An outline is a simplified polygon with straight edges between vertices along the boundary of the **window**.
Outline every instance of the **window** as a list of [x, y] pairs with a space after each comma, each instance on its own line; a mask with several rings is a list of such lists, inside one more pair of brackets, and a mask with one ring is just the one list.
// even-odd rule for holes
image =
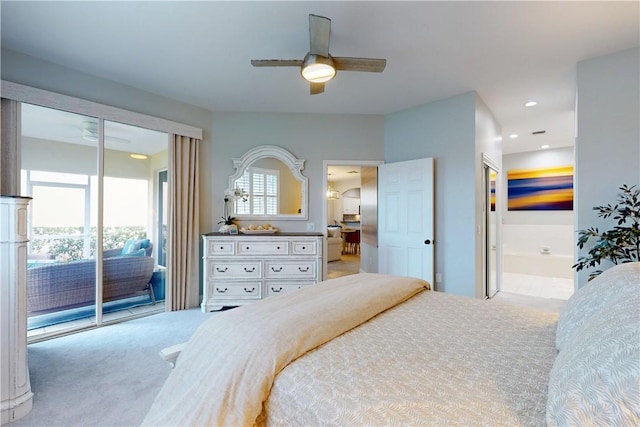
[[32, 206], [29, 212], [31, 216], [30, 239], [30, 254], [53, 257], [63, 261], [69, 261], [92, 257], [95, 250], [95, 242], [92, 242], [90, 218], [91, 212], [91, 193], [90, 176], [81, 174], [52, 172], [22, 169], [23, 194], [27, 194], [33, 197]]
[[277, 170], [251, 167], [246, 169], [243, 174], [235, 183], [236, 188], [240, 188], [246, 191], [250, 196], [245, 202], [241, 199], [235, 201], [235, 213], [239, 215], [249, 214], [256, 215], [277, 215], [279, 212], [279, 204], [278, 200], [279, 188], [279, 171]]

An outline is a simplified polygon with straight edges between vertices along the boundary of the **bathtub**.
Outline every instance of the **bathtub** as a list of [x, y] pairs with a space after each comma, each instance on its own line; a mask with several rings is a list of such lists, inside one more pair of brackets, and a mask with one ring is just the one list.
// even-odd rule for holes
[[503, 254], [503, 272], [549, 277], [574, 279], [574, 270], [572, 269], [573, 261], [573, 256], [567, 255], [518, 252], [507, 252]]

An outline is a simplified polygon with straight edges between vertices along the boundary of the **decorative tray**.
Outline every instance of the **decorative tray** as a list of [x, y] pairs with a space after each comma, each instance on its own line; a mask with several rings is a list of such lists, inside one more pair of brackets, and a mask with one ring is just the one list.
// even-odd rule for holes
[[258, 230], [260, 229], [253, 230], [242, 228], [238, 231], [242, 234], [274, 234], [279, 230], [276, 228], [266, 229]]

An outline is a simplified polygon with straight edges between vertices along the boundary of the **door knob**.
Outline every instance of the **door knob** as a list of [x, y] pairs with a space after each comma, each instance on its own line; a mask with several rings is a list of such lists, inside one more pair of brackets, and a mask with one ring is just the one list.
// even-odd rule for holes
[[428, 239], [424, 241], [424, 244], [427, 245], [431, 244], [431, 240]]

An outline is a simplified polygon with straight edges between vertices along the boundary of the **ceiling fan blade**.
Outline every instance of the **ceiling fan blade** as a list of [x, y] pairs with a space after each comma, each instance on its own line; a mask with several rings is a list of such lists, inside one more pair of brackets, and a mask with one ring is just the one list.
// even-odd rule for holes
[[382, 72], [386, 66], [386, 59], [361, 58], [347, 57], [332, 57], [336, 70], [371, 72]]
[[310, 83], [310, 94], [312, 95], [319, 94], [324, 92], [325, 84], [326, 83]]
[[251, 64], [255, 67], [275, 67], [294, 66], [298, 66], [298, 67], [302, 66], [303, 62], [302, 60], [251, 60]]
[[310, 47], [310, 53], [313, 54], [328, 57], [329, 53], [330, 32], [331, 26], [331, 20], [328, 18], [316, 15], [310, 14], [309, 19]]

